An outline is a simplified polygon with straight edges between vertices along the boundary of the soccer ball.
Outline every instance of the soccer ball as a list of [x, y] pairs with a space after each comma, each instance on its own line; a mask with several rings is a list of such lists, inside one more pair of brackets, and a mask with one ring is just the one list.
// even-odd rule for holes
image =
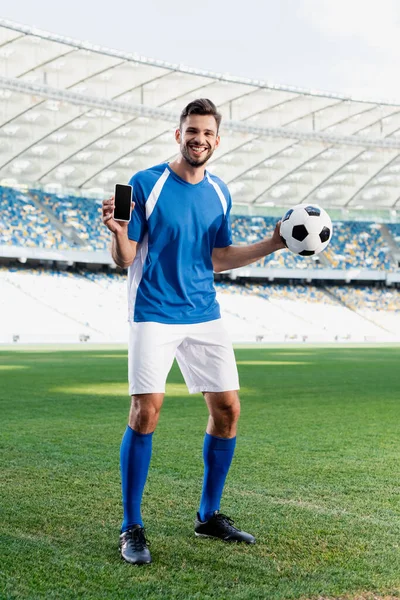
[[324, 209], [316, 205], [299, 204], [288, 210], [281, 220], [280, 233], [282, 240], [290, 251], [303, 256], [309, 256], [320, 253], [326, 248], [332, 236], [332, 223], [330, 217]]

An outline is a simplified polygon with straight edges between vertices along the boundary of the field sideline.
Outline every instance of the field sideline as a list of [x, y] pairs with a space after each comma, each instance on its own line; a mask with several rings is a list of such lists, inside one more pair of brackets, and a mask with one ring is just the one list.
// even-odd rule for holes
[[242, 527], [258, 536], [254, 548], [194, 538], [193, 522], [201, 490], [202, 468], [202, 442], [208, 413], [200, 394], [189, 396], [176, 364], [171, 372], [159, 426], [154, 437], [152, 465], [145, 493], [143, 512], [154, 562], [150, 567], [131, 567], [118, 558], [117, 545], [121, 516], [119, 466], [119, 447], [128, 412], [126, 350], [123, 346], [33, 347], [0, 347], [1, 480], [0, 527], [0, 599], [180, 599], [185, 600], [338, 598], [372, 594], [396, 597], [400, 596], [400, 376], [400, 345], [273, 345], [235, 348], [240, 373], [242, 410], [236, 454], [228, 479], [221, 508]]

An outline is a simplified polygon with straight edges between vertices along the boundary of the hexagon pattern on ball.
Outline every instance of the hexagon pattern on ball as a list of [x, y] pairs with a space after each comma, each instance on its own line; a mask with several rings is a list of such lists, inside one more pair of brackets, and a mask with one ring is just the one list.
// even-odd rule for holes
[[280, 230], [281, 237], [288, 249], [297, 254], [304, 256], [311, 256], [319, 253], [325, 250], [331, 239], [333, 230], [330, 217], [324, 209], [316, 205], [312, 205], [300, 204], [293, 207], [286, 212], [282, 219]]
[[305, 226], [305, 225], [301, 224], [303, 225], [295, 225], [292, 230], [292, 235], [295, 240], [302, 242], [307, 236], [309, 232], [308, 231]]

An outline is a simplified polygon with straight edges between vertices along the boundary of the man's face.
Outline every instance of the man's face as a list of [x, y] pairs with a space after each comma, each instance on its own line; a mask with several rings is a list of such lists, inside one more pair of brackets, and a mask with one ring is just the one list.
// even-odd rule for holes
[[187, 163], [193, 167], [201, 167], [208, 161], [219, 144], [220, 139], [218, 133], [216, 119], [211, 115], [189, 115], [182, 124], [181, 129], [176, 129], [175, 137], [180, 146], [180, 152]]

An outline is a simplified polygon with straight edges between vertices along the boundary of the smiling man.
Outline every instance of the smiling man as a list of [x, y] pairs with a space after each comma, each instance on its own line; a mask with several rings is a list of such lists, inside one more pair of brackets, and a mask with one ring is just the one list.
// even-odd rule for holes
[[221, 117], [212, 101], [201, 98], [188, 104], [181, 114], [179, 127], [174, 134], [181, 151], [174, 162], [161, 164], [135, 174], [129, 183], [133, 186], [134, 209], [129, 225], [113, 220], [114, 198], [103, 201], [103, 221], [113, 234], [112, 255], [116, 265], [128, 269], [129, 327], [129, 387], [132, 401], [128, 425], [121, 444], [121, 472], [124, 515], [120, 538], [120, 553], [128, 563], [147, 564], [152, 562], [141, 514], [141, 501], [150, 463], [153, 433], [156, 428], [164, 397], [166, 378], [176, 358], [190, 393], [202, 393], [208, 408], [209, 416], [203, 447], [204, 469], [203, 489], [194, 527], [195, 535], [216, 538], [231, 542], [255, 543], [255, 537], [235, 527], [231, 518], [220, 512], [220, 501], [235, 449], [237, 423], [240, 411], [238, 374], [232, 344], [223, 326], [213, 283], [213, 273], [247, 265], [283, 247], [278, 222], [272, 237], [255, 244], [237, 247], [232, 245], [230, 221], [231, 199], [227, 186], [217, 177], [206, 171], [205, 165], [220, 143], [219, 129]]

